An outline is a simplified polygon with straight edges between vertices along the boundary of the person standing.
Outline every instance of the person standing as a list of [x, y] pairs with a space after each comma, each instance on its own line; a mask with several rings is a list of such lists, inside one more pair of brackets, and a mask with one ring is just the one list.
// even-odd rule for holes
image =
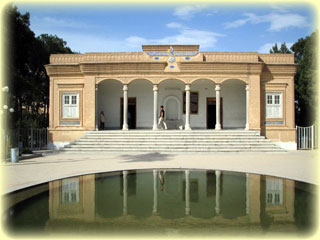
[[160, 115], [158, 123], [158, 126], [159, 124], [162, 129], [163, 129], [162, 125], [164, 125], [166, 131], [168, 129], [166, 124], [164, 120], [165, 114], [165, 113], [163, 105], [161, 105], [160, 110]]
[[100, 118], [100, 129], [104, 130], [105, 126], [105, 118], [104, 113], [105, 112], [101, 111]]

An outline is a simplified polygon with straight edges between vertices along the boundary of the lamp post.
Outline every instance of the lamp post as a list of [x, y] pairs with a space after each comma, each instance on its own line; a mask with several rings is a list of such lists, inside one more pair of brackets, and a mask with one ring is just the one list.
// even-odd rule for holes
[[4, 97], [4, 104], [1, 111], [1, 115], [4, 114], [5, 114], [4, 121], [5, 121], [3, 126], [4, 134], [5, 138], [4, 139], [5, 148], [4, 146], [4, 155], [5, 159], [7, 155], [8, 139], [9, 132], [8, 130], [9, 126], [8, 125], [8, 116], [9, 112], [12, 113], [14, 112], [14, 108], [9, 108], [8, 103], [9, 87], [7, 86], [3, 87], [2, 86], [2, 91], [5, 96]]

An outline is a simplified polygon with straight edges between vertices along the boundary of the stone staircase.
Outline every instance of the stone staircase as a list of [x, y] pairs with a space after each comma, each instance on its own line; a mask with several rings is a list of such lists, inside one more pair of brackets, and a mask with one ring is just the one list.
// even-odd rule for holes
[[272, 143], [257, 131], [231, 130], [223, 130], [219, 131], [211, 130], [194, 130], [190, 131], [172, 130], [162, 130], [158, 131], [146, 130], [132, 130], [128, 131], [114, 130], [108, 131], [87, 131], [84, 136], [65, 146], [61, 151], [73, 153], [81, 153], [85, 152], [89, 153], [112, 152], [117, 153], [138, 152], [166, 152], [170, 153], [205, 152], [285, 152], [285, 150]]

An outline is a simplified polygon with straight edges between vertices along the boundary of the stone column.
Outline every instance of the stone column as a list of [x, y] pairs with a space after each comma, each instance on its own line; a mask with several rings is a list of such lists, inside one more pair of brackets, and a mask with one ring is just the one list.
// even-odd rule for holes
[[153, 85], [154, 101], [154, 117], [153, 130], [158, 130], [158, 110], [157, 112], [158, 108], [158, 85], [156, 84]]
[[220, 115], [220, 91], [221, 89], [220, 84], [217, 84], [215, 89], [216, 91], [216, 121], [215, 130], [221, 130]]
[[123, 215], [127, 215], [127, 177], [128, 171], [122, 171], [123, 175]]
[[220, 181], [221, 171], [215, 171], [216, 177], [216, 205], [215, 210], [217, 215], [221, 214], [220, 213]]
[[186, 204], [185, 211], [186, 215], [190, 215], [190, 172], [189, 170], [185, 170], [185, 178], [186, 182], [185, 191], [185, 200]]
[[191, 87], [190, 89], [190, 84], [186, 84], [185, 86], [186, 96], [186, 115], [185, 126], [185, 130], [191, 130], [190, 123], [190, 91]]
[[96, 125], [95, 123], [96, 127], [96, 131], [100, 130], [99, 129], [99, 121], [100, 115], [98, 107], [98, 85], [96, 85], [95, 90], [95, 107], [96, 111], [95, 109], [96, 115]]
[[96, 83], [95, 76], [89, 76], [85, 76], [84, 78], [83, 99], [85, 99], [85, 101], [83, 101], [82, 109], [81, 108], [81, 103], [79, 106], [79, 116], [82, 116], [83, 125], [83, 129], [91, 131], [95, 130], [96, 127], [95, 122], [96, 117], [95, 106], [95, 91]]
[[123, 86], [123, 126], [122, 130], [128, 130], [127, 116], [128, 110], [128, 86], [129, 85], [125, 84]]
[[153, 189], [154, 193], [153, 200], [153, 214], [157, 214], [158, 212], [158, 186], [157, 188], [158, 184], [158, 170], [153, 170]]
[[49, 77], [50, 81], [49, 85], [50, 83], [49, 94], [49, 110], [48, 108], [49, 114], [49, 129], [55, 128], [54, 127], [54, 96], [55, 98], [54, 93], [55, 93], [54, 90], [54, 79], [50, 77], [50, 79]]
[[246, 214], [249, 215], [249, 188], [248, 190], [249, 186], [249, 178], [248, 180], [249, 175], [250, 174], [246, 173]]
[[250, 95], [249, 100], [249, 114], [250, 118], [249, 121], [250, 129], [260, 131], [261, 129], [261, 89], [260, 74], [255, 74], [257, 75], [249, 75], [249, 84], [250, 88], [249, 95]]
[[245, 130], [249, 130], [249, 85], [247, 84], [245, 89], [246, 91], [246, 123]]
[[[256, 174], [248, 174], [247, 177], [248, 181], [248, 185], [247, 189], [248, 193], [247, 209], [247, 213], [249, 217], [249, 222], [252, 223], [260, 223], [261, 221], [261, 216], [260, 218], [261, 210], [261, 203], [260, 194], [262, 194], [261, 187], [261, 176]], [[263, 202], [266, 199], [262, 199]]]

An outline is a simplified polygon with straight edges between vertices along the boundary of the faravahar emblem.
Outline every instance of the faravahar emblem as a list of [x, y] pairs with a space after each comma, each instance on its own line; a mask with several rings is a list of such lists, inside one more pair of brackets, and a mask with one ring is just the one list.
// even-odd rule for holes
[[168, 59], [169, 60], [167, 61], [172, 63], [176, 61], [175, 56], [174, 50], [172, 46], [170, 46], [170, 50], [169, 51], [170, 55]]

